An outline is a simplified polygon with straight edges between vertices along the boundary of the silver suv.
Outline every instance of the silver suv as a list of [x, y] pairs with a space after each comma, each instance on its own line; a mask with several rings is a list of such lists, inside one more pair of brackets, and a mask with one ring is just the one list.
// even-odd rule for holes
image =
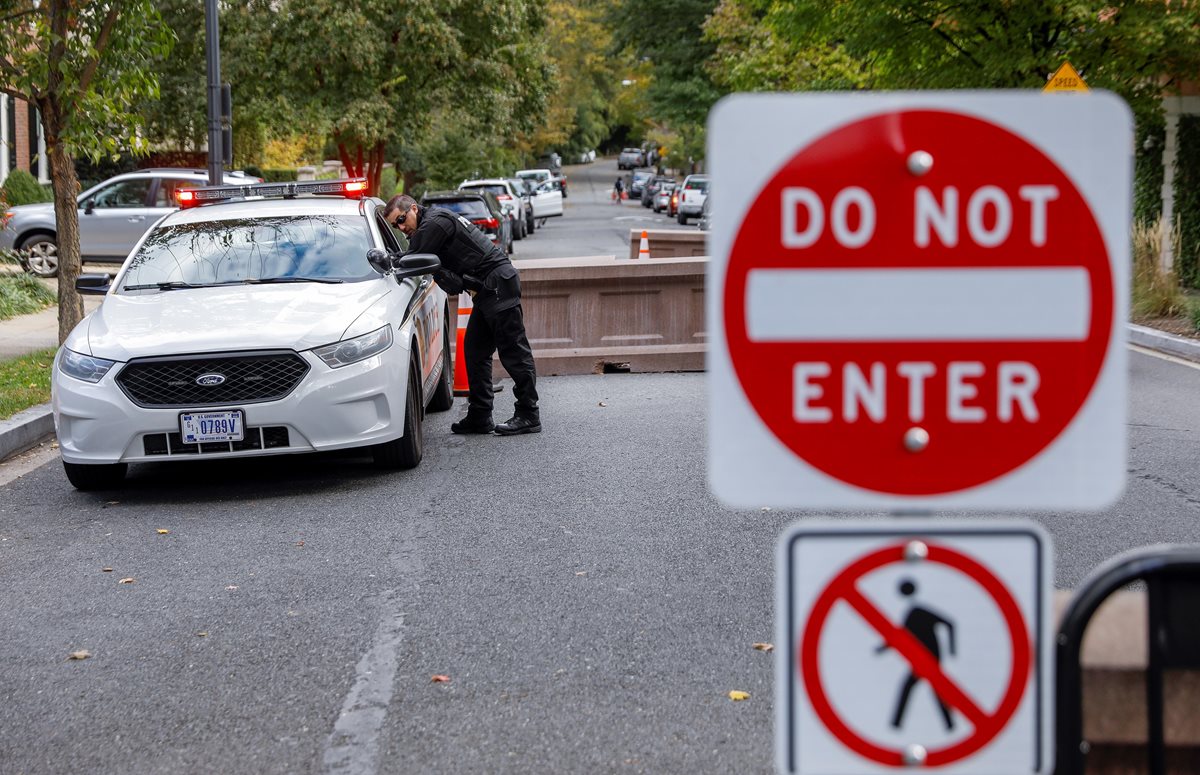
[[[179, 168], [156, 168], [117, 175], [84, 192], [78, 197], [80, 250], [84, 262], [122, 263], [139, 240], [162, 216], [177, 209], [175, 191], [208, 185], [207, 171]], [[26, 269], [40, 277], [55, 277], [58, 271], [57, 226], [52, 202], [15, 206], [6, 211], [8, 221], [0, 236], [0, 249], [17, 250]], [[225, 173], [224, 182], [228, 184], [245, 184], [262, 181], [239, 171]]]

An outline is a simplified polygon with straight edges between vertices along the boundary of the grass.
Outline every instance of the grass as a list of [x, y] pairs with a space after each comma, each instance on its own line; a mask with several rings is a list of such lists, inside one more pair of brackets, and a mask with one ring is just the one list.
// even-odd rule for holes
[[[1162, 269], [1160, 259], [1163, 237], [1162, 223], [1160, 219], [1152, 224], [1136, 223], [1133, 228], [1133, 255], [1132, 312], [1135, 318], [1156, 318], [1181, 316], [1189, 312], [1189, 305], [1173, 269]], [[1178, 234], [1176, 229], [1171, 238], [1178, 246]]]
[[50, 348], [12, 359], [0, 361], [0, 419], [6, 419], [23, 410], [50, 401], [50, 380], [52, 364], [55, 350]]
[[14, 254], [8, 251], [0, 251], [0, 320], [6, 320], [17, 316], [39, 311], [55, 303], [57, 299], [55, 293], [35, 277], [22, 271], [11, 271], [11, 267], [19, 267], [19, 262]]

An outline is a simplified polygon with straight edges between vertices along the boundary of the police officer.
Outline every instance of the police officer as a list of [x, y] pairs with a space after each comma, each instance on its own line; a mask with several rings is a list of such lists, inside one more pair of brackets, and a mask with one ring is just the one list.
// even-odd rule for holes
[[[451, 431], [457, 434], [487, 434], [512, 435], [541, 432], [534, 361], [523, 323], [518, 273], [504, 252], [466, 219], [446, 209], [421, 207], [412, 197], [401, 195], [392, 198], [385, 207], [384, 218], [409, 237], [409, 253], [432, 253], [439, 257], [442, 267], [433, 277], [447, 293], [473, 292], [474, 301], [464, 340], [466, 370], [469, 384], [468, 411], [464, 418], [452, 424]], [[493, 354], [498, 352], [502, 364], [513, 379], [516, 407], [514, 417], [499, 425], [493, 424]]]

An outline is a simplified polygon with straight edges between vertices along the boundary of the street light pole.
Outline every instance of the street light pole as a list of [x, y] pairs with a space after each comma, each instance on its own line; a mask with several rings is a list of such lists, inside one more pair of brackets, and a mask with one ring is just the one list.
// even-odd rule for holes
[[208, 162], [207, 166], [210, 185], [221, 185], [223, 178], [223, 163], [221, 111], [220, 51], [217, 0], [205, 0], [207, 79], [208, 149]]

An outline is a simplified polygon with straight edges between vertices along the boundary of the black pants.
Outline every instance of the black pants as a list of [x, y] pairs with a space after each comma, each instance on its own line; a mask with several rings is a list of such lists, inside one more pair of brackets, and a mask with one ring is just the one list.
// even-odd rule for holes
[[474, 417], [490, 417], [493, 406], [493, 354], [498, 352], [502, 364], [514, 381], [514, 393], [516, 400], [516, 414], [539, 420], [534, 359], [525, 331], [520, 304], [499, 312], [491, 305], [474, 306], [469, 319], [464, 339], [465, 361], [469, 386], [468, 415]]

